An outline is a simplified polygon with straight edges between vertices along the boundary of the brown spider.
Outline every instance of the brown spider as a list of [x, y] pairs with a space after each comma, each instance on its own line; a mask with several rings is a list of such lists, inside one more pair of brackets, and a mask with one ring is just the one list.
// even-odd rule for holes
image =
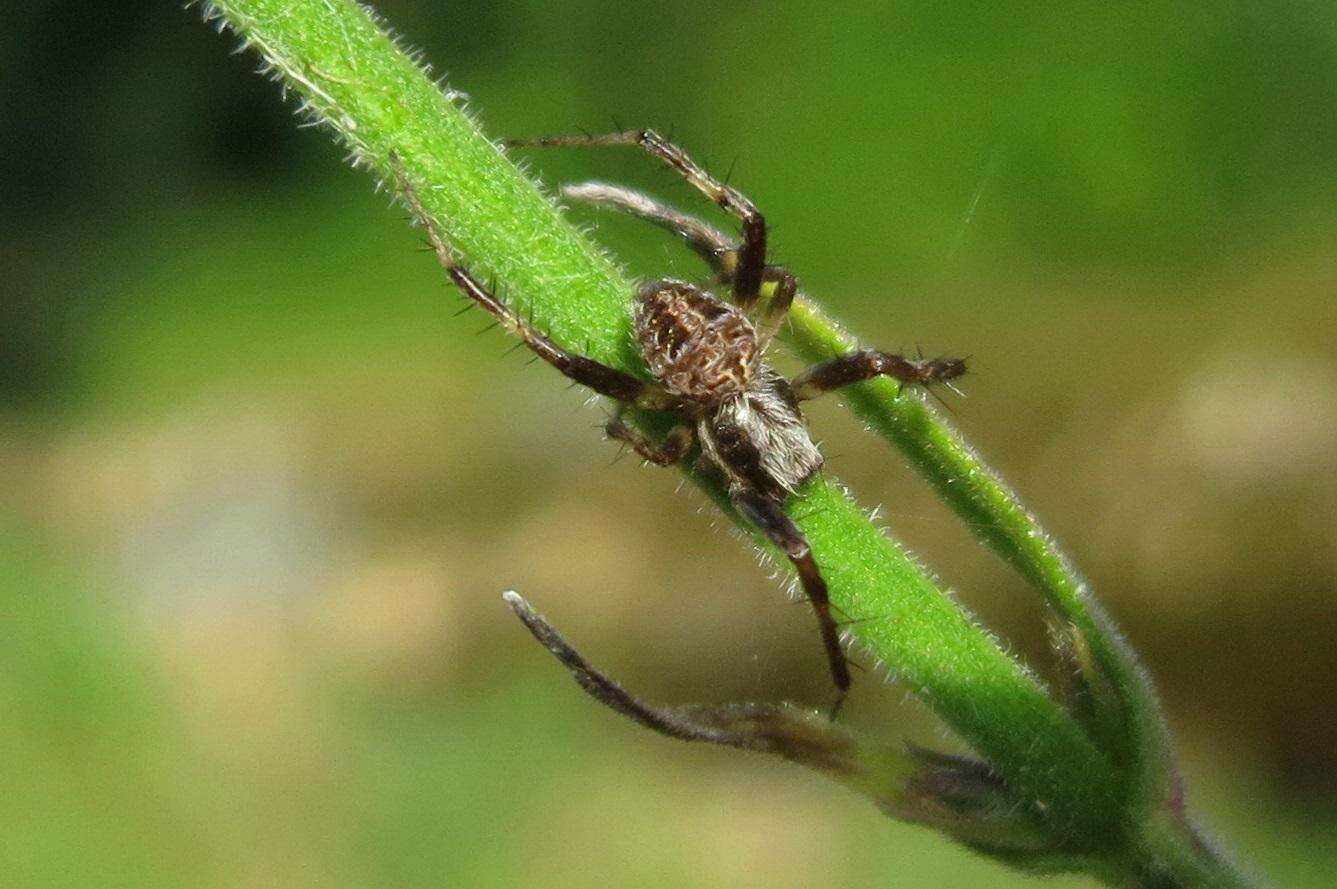
[[[832, 678], [842, 698], [851, 680], [824, 581], [803, 533], [783, 509], [791, 494], [821, 468], [823, 461], [805, 426], [798, 402], [846, 385], [884, 375], [911, 385], [950, 381], [966, 372], [963, 359], [911, 359], [878, 350], [861, 350], [818, 363], [789, 381], [763, 363], [764, 352], [782, 323], [797, 290], [797, 280], [786, 268], [766, 263], [766, 222], [753, 204], [737, 190], [714, 179], [681, 150], [650, 130], [599, 135], [567, 136], [512, 141], [513, 145], [567, 146], [598, 145], [638, 146], [669, 165], [713, 202], [742, 222], [742, 240], [735, 244], [711, 226], [631, 189], [592, 182], [564, 189], [565, 196], [630, 213], [676, 232], [716, 270], [719, 282], [732, 286], [732, 304], [696, 284], [670, 279], [652, 280], [637, 287], [633, 310], [635, 334], [652, 380], [648, 382], [564, 349], [520, 319], [455, 260], [452, 251], [401, 172], [398, 179], [405, 199], [453, 282], [537, 354], [569, 378], [619, 402], [618, 414], [606, 424], [606, 434], [633, 447], [644, 459], [666, 467], [680, 461], [699, 443], [698, 464], [723, 478], [734, 507], [790, 559], [817, 616]], [[627, 406], [673, 413], [679, 419], [660, 443], [650, 441], [620, 418]], [[770, 298], [756, 324], [747, 316], [764, 294]]]

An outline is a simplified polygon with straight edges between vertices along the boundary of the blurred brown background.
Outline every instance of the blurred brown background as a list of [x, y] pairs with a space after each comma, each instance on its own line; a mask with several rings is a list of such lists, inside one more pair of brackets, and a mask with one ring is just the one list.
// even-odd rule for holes
[[[784, 764], [668, 743], [591, 705], [509, 617], [498, 593], [519, 588], [602, 665], [653, 700], [828, 699], [829, 689], [811, 622], [677, 475], [620, 461], [594, 428], [602, 414], [469, 315], [461, 318], [410, 228], [320, 130], [301, 130], [250, 57], [174, 5], [38, 2], [13, 11], [0, 41], [4, 147], [0, 163], [0, 709], [0, 884], [19, 886], [592, 886], [1022, 885], [1028, 883]], [[386, 3], [377, 8], [463, 92], [494, 136], [654, 124], [750, 193], [774, 222], [777, 256], [871, 344], [973, 355], [975, 370], [954, 418], [1071, 551], [1155, 674], [1183, 751], [1195, 809], [1245, 860], [1280, 886], [1329, 886], [1337, 863], [1337, 205], [1337, 13], [1330, 4], [916, 4], [694, 3]], [[831, 465], [1021, 658], [1044, 661], [1037, 597], [961, 528], [899, 456], [831, 403], [811, 412]], [[691, 192], [634, 155], [567, 152], [533, 158], [548, 183], [595, 176], [631, 181], [695, 208]], [[848, 719], [873, 731], [951, 744], [901, 689], [859, 683]], [[699, 274], [681, 247], [626, 221], [582, 215], [638, 274]]]

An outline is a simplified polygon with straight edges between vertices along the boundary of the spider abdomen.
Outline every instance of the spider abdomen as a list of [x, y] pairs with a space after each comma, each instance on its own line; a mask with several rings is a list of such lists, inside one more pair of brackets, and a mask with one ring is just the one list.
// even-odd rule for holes
[[745, 315], [709, 292], [690, 283], [662, 278], [645, 284], [638, 289], [634, 317], [636, 335], [645, 360], [652, 375], [674, 393], [708, 406], [747, 390], [760, 364], [760, 351], [755, 330]]

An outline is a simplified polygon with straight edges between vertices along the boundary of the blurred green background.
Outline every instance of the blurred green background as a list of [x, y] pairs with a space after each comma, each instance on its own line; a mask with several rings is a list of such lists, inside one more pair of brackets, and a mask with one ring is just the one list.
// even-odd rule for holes
[[[785, 764], [667, 742], [594, 707], [515, 623], [497, 594], [519, 588], [596, 661], [652, 700], [831, 699], [812, 623], [676, 475], [614, 459], [583, 396], [463, 315], [409, 227], [320, 130], [300, 129], [256, 64], [175, 4], [32, 2], [10, 11], [1, 38], [0, 256], [0, 886], [965, 886], [1031, 884], [922, 830], [885, 821], [867, 802]], [[1071, 551], [1154, 672], [1183, 751], [1193, 807], [1249, 864], [1281, 886], [1332, 886], [1337, 844], [1337, 14], [1331, 3], [948, 4], [383, 2], [377, 8], [463, 92], [493, 136], [654, 124], [750, 193], [774, 223], [776, 256], [871, 343], [974, 356], [967, 400], [950, 399], [957, 421]], [[1038, 598], [961, 528], [899, 456], [831, 403], [811, 411], [830, 464], [1019, 656], [1046, 670]], [[532, 158], [548, 183], [595, 176], [631, 181], [697, 209], [692, 192], [632, 153], [565, 152]], [[868, 678], [856, 686], [847, 718], [869, 730], [949, 748], [954, 744], [903, 692]], [[578, 211], [637, 274], [700, 275], [692, 257], [654, 231]]]

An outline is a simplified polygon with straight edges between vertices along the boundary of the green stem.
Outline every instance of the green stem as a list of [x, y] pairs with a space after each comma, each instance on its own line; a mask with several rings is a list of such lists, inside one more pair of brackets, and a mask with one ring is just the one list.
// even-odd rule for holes
[[[1155, 695], [1133, 652], [1055, 542], [1003, 481], [956, 432], [919, 398], [910, 396], [889, 380], [879, 379], [846, 389], [846, 400], [854, 412], [902, 451], [981, 540], [1002, 556], [1045, 596], [1047, 605], [1058, 619], [1055, 631], [1075, 635], [1081, 653], [1093, 660], [1086, 673], [1108, 685], [1109, 694], [1096, 696], [1093, 732], [1127, 777], [1127, 791], [1136, 805], [1152, 805], [1179, 793], [1174, 753]], [[790, 340], [799, 355], [817, 361], [859, 347], [857, 340], [805, 298], [797, 302], [791, 314]]]
[[1182, 811], [1171, 807], [1154, 812], [1140, 825], [1122, 870], [1106, 877], [1113, 883], [1135, 889], [1228, 889], [1250, 889], [1258, 884], [1231, 862], [1226, 855], [1201, 833]]
[[[209, 8], [263, 56], [271, 71], [300, 96], [305, 112], [326, 123], [350, 147], [354, 161], [393, 183], [390, 158], [395, 155], [425, 205], [475, 272], [497, 282], [510, 304], [559, 341], [626, 372], [644, 373], [630, 330], [628, 303], [633, 284], [607, 255], [562, 218], [558, 208], [481, 133], [472, 121], [378, 25], [366, 8], [351, 0], [218, 0]], [[955, 602], [831, 480], [817, 479], [807, 485], [791, 506], [827, 575], [834, 605], [858, 621], [851, 629], [859, 641], [959, 733], [1026, 803], [1060, 848], [1112, 861], [1126, 854], [1132, 833], [1125, 774], [1099, 747], [1105, 739], [1069, 714]], [[1147, 733], [1160, 724], [1152, 700], [1139, 705], [1142, 686], [1131, 659], [1030, 517], [956, 436], [914, 399], [898, 397], [883, 384], [873, 384], [852, 393], [856, 406], [914, 457], [958, 510], [992, 529], [986, 538], [1050, 596], [1051, 602], [1082, 632], [1099, 665], [1133, 705], [1115, 724]], [[808, 355], [844, 347], [840, 333], [806, 304], [794, 313], [797, 347]]]

